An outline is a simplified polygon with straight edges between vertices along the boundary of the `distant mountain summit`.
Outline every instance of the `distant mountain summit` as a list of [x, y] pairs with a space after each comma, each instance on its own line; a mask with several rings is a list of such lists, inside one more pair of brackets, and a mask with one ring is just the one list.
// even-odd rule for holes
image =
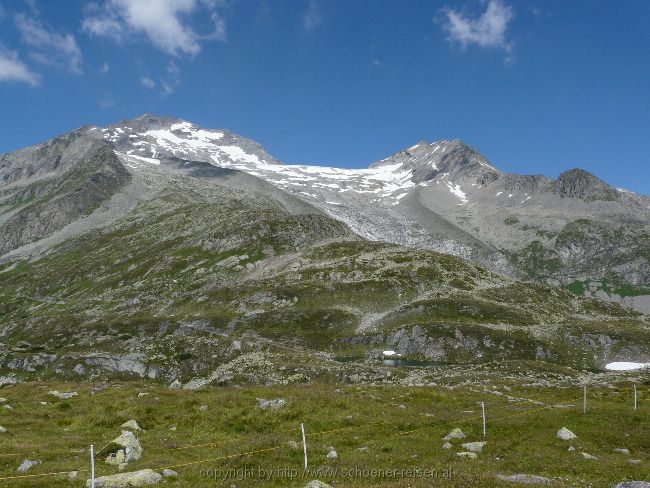
[[613, 300], [650, 312], [650, 198], [616, 189], [583, 169], [571, 169], [554, 180], [545, 176], [509, 174], [499, 170], [473, 148], [458, 140], [421, 142], [370, 165], [366, 170], [283, 164], [256, 142], [223, 129], [205, 129], [182, 119], [146, 114], [105, 127], [86, 126], [47, 142], [0, 157], [0, 230], [0, 253], [34, 252], [88, 227], [106, 225], [159, 187], [173, 175], [188, 175], [200, 178], [217, 178], [229, 187], [265, 193], [297, 212], [318, 212], [341, 222], [362, 238], [453, 254], [511, 276], [563, 286]]

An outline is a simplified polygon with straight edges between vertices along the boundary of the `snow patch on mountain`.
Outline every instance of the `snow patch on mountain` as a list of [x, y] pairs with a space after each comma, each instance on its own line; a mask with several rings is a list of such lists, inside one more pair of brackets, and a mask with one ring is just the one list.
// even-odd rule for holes
[[452, 184], [451, 182], [447, 182], [447, 186], [452, 194], [453, 194], [460, 199], [462, 203], [461, 204], [465, 204], [469, 201], [465, 192], [463, 192], [459, 184]]

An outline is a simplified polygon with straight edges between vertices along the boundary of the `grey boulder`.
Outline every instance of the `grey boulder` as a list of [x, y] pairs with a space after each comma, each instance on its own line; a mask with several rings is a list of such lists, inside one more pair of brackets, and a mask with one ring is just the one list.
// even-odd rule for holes
[[25, 459], [21, 464], [16, 470], [18, 472], [25, 472], [32, 468], [32, 467], [37, 465], [41, 463], [41, 461], [34, 461]]
[[539, 485], [550, 485], [554, 483], [553, 480], [541, 476], [524, 474], [514, 474], [512, 475], [497, 475], [496, 478], [502, 481], [518, 484]]
[[313, 480], [306, 484], [304, 488], [333, 488], [332, 486], [318, 480]]
[[[150, 469], [142, 470], [101, 477], [95, 479], [95, 488], [133, 488], [157, 484], [164, 479], [162, 475]], [[86, 482], [86, 488], [91, 488], [92, 484], [92, 480], [88, 479]]]
[[258, 398], [259, 406], [260, 408], [265, 409], [277, 410], [283, 408], [288, 402], [284, 399], [276, 399], [270, 400]]

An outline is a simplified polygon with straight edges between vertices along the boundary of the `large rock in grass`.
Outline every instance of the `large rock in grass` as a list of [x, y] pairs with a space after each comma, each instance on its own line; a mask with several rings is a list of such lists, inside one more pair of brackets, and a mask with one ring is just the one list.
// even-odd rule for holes
[[133, 419], [123, 423], [120, 428], [129, 429], [134, 431], [138, 431], [142, 430], [137, 421]]
[[553, 480], [540, 476], [524, 474], [502, 475], [500, 474], [495, 477], [500, 480], [516, 484], [539, 485], [550, 485], [554, 484]]
[[644, 481], [626, 481], [628, 482], [622, 482], [617, 484], [612, 488], [650, 488], [650, 482]]
[[[153, 485], [158, 483], [163, 479], [162, 475], [150, 469], [145, 469], [143, 470], [100, 477], [95, 479], [95, 488], [132, 488]], [[89, 478], [86, 482], [86, 488], [91, 488], [92, 482]]]
[[123, 431], [121, 435], [110, 442], [108, 449], [109, 455], [106, 459], [107, 464], [121, 465], [140, 459], [143, 450], [136, 436], [130, 431]]
[[469, 459], [475, 459], [477, 458], [477, 454], [473, 452], [467, 451], [463, 452], [460, 452], [456, 453], [456, 455], [462, 458]]
[[470, 452], [479, 453], [481, 452], [483, 448], [487, 443], [486, 441], [482, 441], [480, 442], [476, 442], [464, 443], [460, 446]]
[[48, 395], [54, 396], [60, 399], [65, 400], [78, 396], [78, 392], [74, 391], [70, 392], [60, 392], [56, 390], [48, 391]]
[[462, 430], [458, 428], [454, 428], [450, 433], [443, 437], [443, 439], [447, 441], [453, 439], [461, 439], [465, 438], [465, 435], [462, 431]]
[[261, 398], [258, 398], [259, 406], [261, 409], [265, 409], [278, 410], [284, 407], [288, 402], [284, 399], [277, 399], [269, 400]]
[[21, 463], [21, 465], [15, 470], [18, 472], [25, 472], [29, 470], [34, 466], [41, 464], [41, 461], [34, 461], [26, 459]]
[[332, 486], [318, 480], [312, 480], [303, 488], [333, 488]]
[[562, 427], [562, 428], [558, 430], [556, 435], [558, 439], [565, 440], [572, 440], [578, 438], [575, 434], [565, 427]]

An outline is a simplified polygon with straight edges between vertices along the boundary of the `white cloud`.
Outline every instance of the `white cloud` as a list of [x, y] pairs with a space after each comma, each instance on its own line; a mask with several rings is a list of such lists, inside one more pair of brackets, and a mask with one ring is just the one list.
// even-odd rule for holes
[[322, 16], [320, 11], [320, 7], [316, 0], [310, 0], [307, 10], [303, 16], [303, 28], [308, 31], [314, 30], [316, 28], [322, 23]]
[[34, 86], [39, 83], [39, 76], [31, 71], [18, 57], [17, 53], [5, 50], [0, 46], [0, 81], [11, 81], [24, 82]]
[[139, 80], [144, 88], [149, 89], [153, 89], [157, 86], [156, 85], [155, 81], [148, 77], [143, 77]]
[[176, 64], [172, 60], [167, 66], [166, 70], [167, 74], [165, 78], [160, 80], [161, 91], [163, 95], [171, 95], [180, 84], [180, 70]]
[[[187, 54], [192, 56], [198, 54], [201, 49], [200, 42], [206, 40], [226, 40], [226, 23], [215, 9], [222, 4], [214, 0], [106, 0], [101, 6], [94, 4], [88, 10], [81, 26], [89, 35], [108, 38], [120, 42], [135, 35], [144, 35], [159, 49], [171, 55]], [[189, 24], [190, 16], [200, 9], [208, 10], [213, 26], [213, 31], [205, 35], [198, 34]]]
[[450, 8], [445, 8], [443, 12], [445, 16], [443, 20], [443, 27], [447, 32], [449, 41], [460, 45], [463, 49], [473, 44], [486, 48], [500, 48], [510, 53], [513, 44], [506, 39], [506, 30], [509, 23], [514, 17], [513, 8], [499, 0], [489, 0], [486, 10], [480, 16], [473, 18]]
[[100, 73], [104, 74], [108, 73], [110, 69], [110, 65], [106, 62], [105, 62], [100, 65], [99, 70]]
[[58, 33], [48, 29], [40, 20], [28, 17], [26, 14], [21, 13], [16, 15], [15, 20], [17, 28], [20, 32], [22, 41], [31, 49], [30, 56], [39, 63], [66, 67], [71, 71], [80, 75], [83, 60], [81, 51], [73, 35], [65, 33]]

